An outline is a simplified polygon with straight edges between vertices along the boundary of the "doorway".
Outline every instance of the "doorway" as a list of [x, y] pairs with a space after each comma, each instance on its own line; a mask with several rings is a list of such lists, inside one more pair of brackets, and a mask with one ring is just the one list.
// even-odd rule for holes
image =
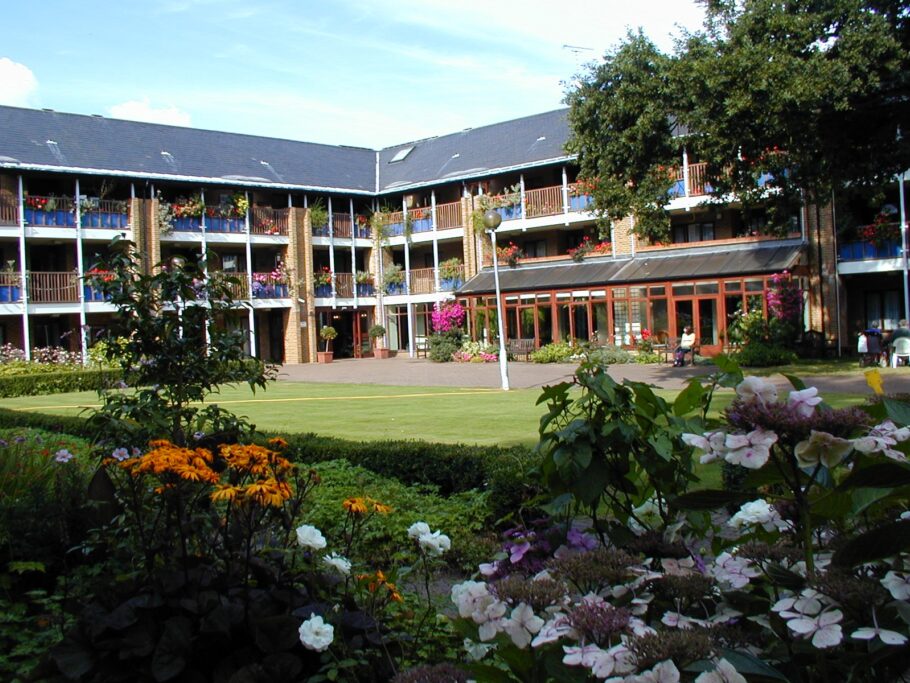
[[700, 355], [715, 355], [721, 352], [720, 329], [718, 317], [719, 301], [717, 296], [699, 297], [689, 299], [675, 299], [674, 304], [674, 330], [677, 338], [681, 337], [686, 326], [691, 326], [695, 334]]

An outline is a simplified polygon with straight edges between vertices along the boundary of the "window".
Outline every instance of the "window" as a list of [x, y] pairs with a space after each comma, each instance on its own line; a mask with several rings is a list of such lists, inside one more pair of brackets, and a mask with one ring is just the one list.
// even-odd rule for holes
[[532, 240], [524, 243], [522, 247], [526, 257], [531, 258], [543, 257], [547, 256], [546, 244], [546, 240]]
[[714, 239], [714, 222], [708, 222], [704, 223], [693, 223], [673, 226], [673, 243], [684, 243], [704, 241], [709, 241]]

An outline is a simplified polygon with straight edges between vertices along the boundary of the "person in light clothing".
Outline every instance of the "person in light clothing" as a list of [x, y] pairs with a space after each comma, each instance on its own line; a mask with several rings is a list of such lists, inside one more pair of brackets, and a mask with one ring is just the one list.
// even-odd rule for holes
[[690, 326], [685, 326], [678, 346], [675, 351], [675, 358], [674, 367], [682, 367], [685, 363], [685, 354], [691, 352], [695, 343], [695, 335]]

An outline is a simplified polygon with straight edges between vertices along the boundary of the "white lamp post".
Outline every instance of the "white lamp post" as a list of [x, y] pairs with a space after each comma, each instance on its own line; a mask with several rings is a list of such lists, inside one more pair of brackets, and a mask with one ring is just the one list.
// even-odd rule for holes
[[507, 353], [505, 345], [504, 321], [499, 281], [498, 264], [498, 257], [496, 243], [496, 230], [501, 225], [502, 217], [497, 211], [490, 209], [483, 214], [483, 224], [490, 234], [492, 243], [494, 280], [498, 321], [499, 343], [499, 360], [502, 390], [506, 391], [510, 390], [508, 375]]

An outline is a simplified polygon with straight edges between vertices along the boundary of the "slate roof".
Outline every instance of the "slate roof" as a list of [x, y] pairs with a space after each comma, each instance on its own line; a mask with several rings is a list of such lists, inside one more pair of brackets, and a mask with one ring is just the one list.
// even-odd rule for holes
[[[379, 189], [383, 191], [447, 180], [485, 176], [511, 168], [531, 166], [542, 163], [568, 159], [564, 146], [569, 136], [566, 108], [447, 135], [399, 145], [381, 150], [379, 158]], [[391, 162], [397, 153], [410, 147], [413, 148], [402, 161]]]
[[[640, 254], [634, 259], [588, 261], [555, 265], [520, 265], [514, 268], [504, 267], [499, 269], [501, 291], [524, 291], [626, 284], [645, 282], [774, 273], [791, 267], [800, 255], [802, 247], [799, 243], [790, 241], [769, 246], [749, 246], [745, 248], [726, 248], [721, 251], [693, 250], [682, 253], [656, 253], [652, 255]], [[492, 270], [484, 270], [465, 283], [456, 293], [462, 296], [495, 292]]]
[[363, 148], [334, 146], [91, 116], [0, 106], [0, 166], [14, 166], [15, 162], [28, 166], [49, 167], [63, 171], [75, 169], [138, 177], [204, 180], [242, 185], [274, 185], [280, 187], [318, 188], [338, 188], [346, 191], [375, 193], [375, 151]]
[[[512, 168], [521, 168], [568, 159], [563, 147], [569, 135], [565, 109], [558, 110], [378, 150], [321, 144], [41, 110], [0, 106], [0, 168], [20, 168], [231, 184], [238, 186], [267, 186], [292, 189], [319, 189], [371, 194], [404, 190], [410, 187], [494, 174]], [[404, 148], [413, 148], [401, 161], [389, 163]]]

